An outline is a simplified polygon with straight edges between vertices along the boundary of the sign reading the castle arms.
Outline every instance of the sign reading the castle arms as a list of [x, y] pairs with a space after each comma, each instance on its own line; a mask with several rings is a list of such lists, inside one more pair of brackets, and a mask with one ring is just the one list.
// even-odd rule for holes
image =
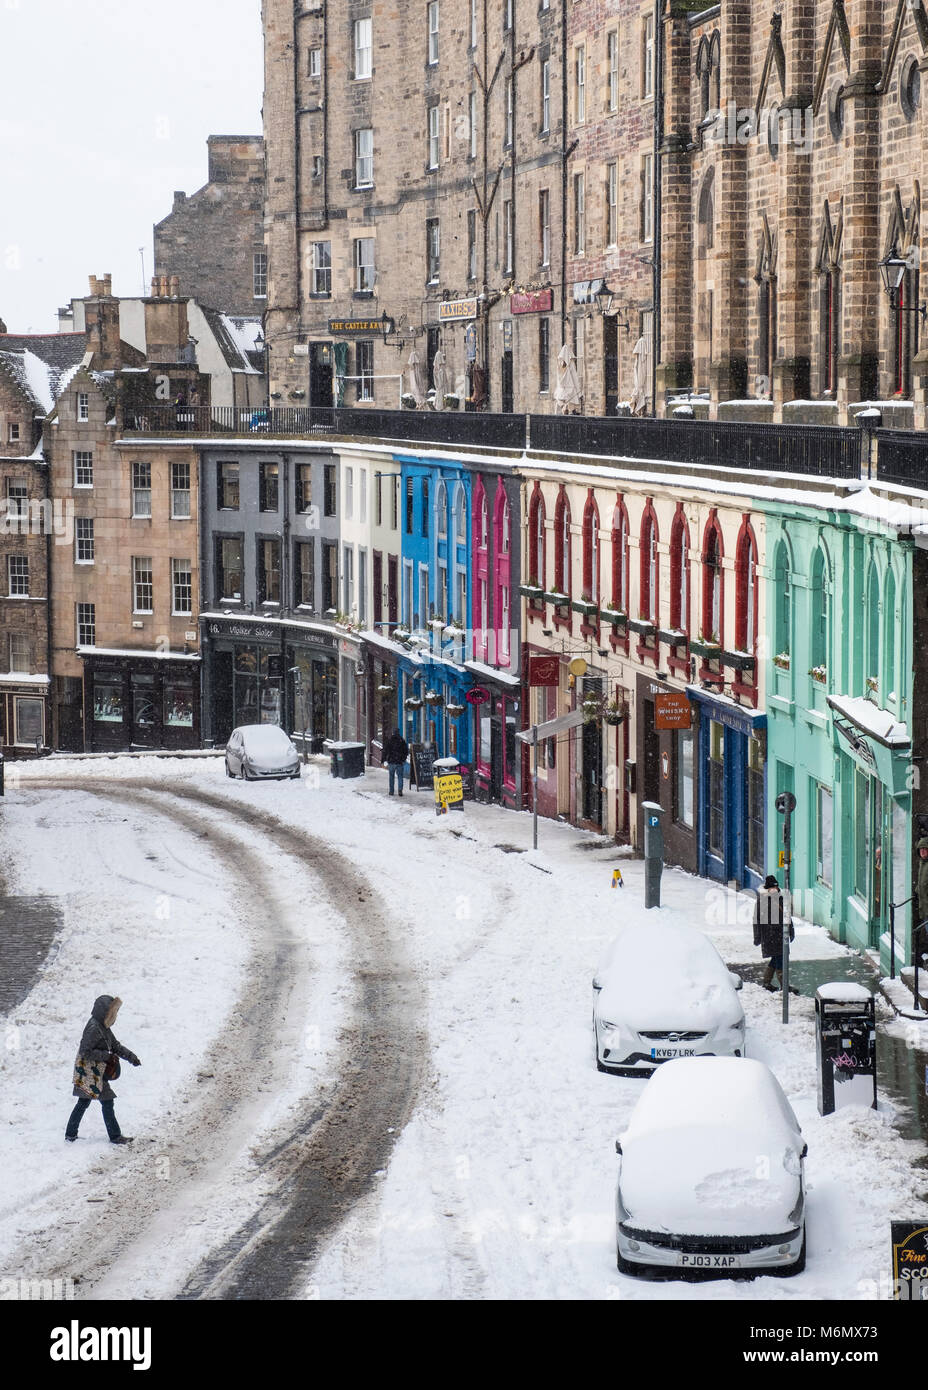
[[515, 314], [546, 312], [553, 308], [553, 290], [549, 288], [545, 290], [513, 293], [510, 297], [510, 313]]
[[382, 333], [384, 325], [381, 318], [374, 319], [337, 319], [328, 321], [329, 332], [334, 336], [347, 336], [358, 335], [363, 336]]

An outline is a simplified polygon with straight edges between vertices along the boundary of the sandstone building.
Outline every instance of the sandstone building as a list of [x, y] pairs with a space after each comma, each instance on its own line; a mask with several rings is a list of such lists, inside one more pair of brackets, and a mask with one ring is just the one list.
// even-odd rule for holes
[[208, 138], [208, 182], [193, 194], [175, 191], [172, 212], [154, 227], [154, 275], [177, 275], [186, 292], [194, 296], [200, 303], [236, 315], [263, 313], [267, 292], [267, 267], [263, 225], [265, 183], [264, 176], [264, 142], [260, 136], [213, 135]]

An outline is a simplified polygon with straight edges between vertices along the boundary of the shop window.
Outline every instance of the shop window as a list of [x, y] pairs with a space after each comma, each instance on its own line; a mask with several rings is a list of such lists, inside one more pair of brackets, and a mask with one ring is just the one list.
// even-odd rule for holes
[[163, 699], [163, 722], [165, 727], [192, 728], [194, 707], [193, 685], [191, 681], [175, 681], [167, 681], [164, 686]]
[[95, 722], [108, 723], [122, 723], [124, 715], [124, 693], [122, 677], [106, 677], [95, 673], [93, 688], [93, 718]]
[[688, 828], [692, 828], [694, 823], [694, 742], [692, 730], [677, 730], [675, 734], [675, 793], [674, 816], [676, 822]]
[[855, 842], [854, 855], [854, 894], [863, 901], [867, 903], [869, 890], [871, 833], [870, 818], [870, 777], [855, 768], [854, 773], [854, 838]]
[[44, 743], [44, 701], [37, 698], [16, 696], [14, 703], [14, 739], [16, 745], [36, 747]]
[[747, 862], [749, 867], [759, 874], [765, 874], [765, 833], [764, 759], [761, 741], [752, 735], [747, 742], [746, 788], [747, 814]]
[[824, 886], [831, 887], [833, 882], [833, 796], [831, 788], [815, 783], [815, 807], [816, 829], [815, 834], [816, 880]]
[[710, 721], [709, 729], [708, 788], [708, 841], [709, 853], [722, 858], [724, 852], [724, 831], [725, 817], [724, 794], [724, 727], [719, 721]]

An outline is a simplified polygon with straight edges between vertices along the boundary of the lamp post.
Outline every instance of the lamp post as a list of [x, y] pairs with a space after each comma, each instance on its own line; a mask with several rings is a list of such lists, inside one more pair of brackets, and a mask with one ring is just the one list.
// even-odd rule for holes
[[792, 918], [791, 887], [791, 816], [797, 805], [795, 794], [789, 792], [782, 792], [776, 798], [775, 805], [778, 812], [784, 815], [783, 842], [785, 847], [784, 858], [785, 900], [782, 927], [782, 948], [783, 958], [782, 981], [782, 1021], [787, 1024], [789, 1020], [789, 951], [790, 939], [789, 934]]

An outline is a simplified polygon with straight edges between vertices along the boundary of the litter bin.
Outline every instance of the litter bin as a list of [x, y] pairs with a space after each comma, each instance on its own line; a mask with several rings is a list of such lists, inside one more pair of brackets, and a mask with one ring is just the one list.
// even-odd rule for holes
[[874, 995], [864, 987], [852, 982], [833, 982], [821, 985], [815, 995], [818, 1087], [818, 1106], [820, 1114], [825, 1115], [850, 1105], [877, 1107], [876, 1070], [875, 1014]]
[[331, 776], [338, 778], [353, 778], [363, 776], [365, 771], [364, 755], [365, 747], [364, 743], [335, 741], [327, 740], [324, 746], [331, 758]]

